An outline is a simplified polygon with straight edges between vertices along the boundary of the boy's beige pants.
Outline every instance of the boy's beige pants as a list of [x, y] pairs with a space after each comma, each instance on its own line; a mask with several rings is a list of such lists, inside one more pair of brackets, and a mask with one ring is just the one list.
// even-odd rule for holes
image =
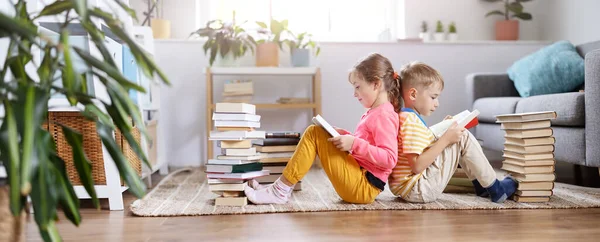
[[406, 201], [420, 203], [434, 202], [441, 195], [457, 168], [459, 163], [471, 181], [477, 179], [483, 187], [490, 187], [496, 179], [496, 174], [483, 152], [481, 147], [474, 136], [467, 130], [464, 133], [459, 142], [445, 148], [441, 154], [437, 156], [436, 160], [424, 171], [422, 175], [405, 198]]

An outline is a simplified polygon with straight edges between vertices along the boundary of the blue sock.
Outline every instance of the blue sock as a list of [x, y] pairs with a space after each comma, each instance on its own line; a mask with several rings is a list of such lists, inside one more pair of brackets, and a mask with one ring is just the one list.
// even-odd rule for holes
[[501, 203], [503, 202], [515, 193], [517, 185], [516, 181], [509, 177], [506, 177], [506, 178], [501, 181], [500, 181], [496, 179], [492, 185], [486, 189], [491, 197], [491, 201], [497, 203]]
[[474, 179], [472, 182], [474, 186], [476, 195], [480, 197], [485, 197], [489, 196], [489, 194], [485, 188], [480, 184], [478, 180]]

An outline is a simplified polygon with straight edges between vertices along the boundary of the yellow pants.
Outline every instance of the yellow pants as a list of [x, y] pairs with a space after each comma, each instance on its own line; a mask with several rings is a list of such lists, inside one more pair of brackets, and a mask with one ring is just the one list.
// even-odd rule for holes
[[367, 170], [360, 167], [355, 159], [347, 152], [341, 151], [327, 139], [331, 137], [323, 128], [314, 125], [310, 125], [305, 131], [299, 143], [295, 152], [283, 172], [283, 176], [289, 181], [294, 184], [303, 178], [307, 173], [311, 167], [317, 154], [319, 156], [322, 166], [338, 195], [346, 202], [364, 204], [373, 202], [375, 198], [381, 191], [370, 183], [368, 181], [365, 175]]

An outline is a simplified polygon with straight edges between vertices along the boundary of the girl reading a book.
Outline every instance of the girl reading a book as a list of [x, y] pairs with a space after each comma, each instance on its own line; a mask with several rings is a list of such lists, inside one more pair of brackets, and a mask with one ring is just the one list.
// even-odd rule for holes
[[256, 204], [282, 204], [287, 202], [291, 194], [294, 185], [306, 175], [318, 154], [323, 168], [338, 195], [346, 202], [363, 204], [373, 202], [376, 196], [382, 191], [393, 168], [397, 164], [398, 146], [398, 121], [400, 84], [397, 73], [395, 73], [389, 60], [378, 54], [372, 54], [357, 63], [349, 73], [349, 83], [354, 87], [354, 96], [368, 111], [362, 115], [354, 134], [342, 129], [336, 128], [341, 136], [333, 137], [322, 128], [314, 125], [309, 126], [305, 131], [299, 143], [295, 152], [280, 177], [272, 184], [265, 186], [260, 185], [253, 179], [244, 191], [250, 201]]
[[392, 193], [407, 201], [423, 203], [435, 201], [442, 193], [451, 178], [460, 164], [473, 184], [477, 195], [482, 197], [490, 196], [491, 201], [501, 203], [515, 192], [517, 183], [511, 178], [500, 181], [496, 179], [496, 174], [483, 152], [481, 147], [474, 136], [463, 127], [458, 127], [456, 121], [440, 137], [436, 137], [421, 116], [428, 116], [436, 110], [439, 105], [439, 97], [444, 87], [444, 83], [440, 74], [433, 68], [423, 63], [413, 62], [404, 66], [400, 73], [400, 77], [402, 90], [401, 94], [405, 108], [402, 108], [399, 119], [400, 125], [398, 140], [399, 146], [398, 162], [389, 179]]

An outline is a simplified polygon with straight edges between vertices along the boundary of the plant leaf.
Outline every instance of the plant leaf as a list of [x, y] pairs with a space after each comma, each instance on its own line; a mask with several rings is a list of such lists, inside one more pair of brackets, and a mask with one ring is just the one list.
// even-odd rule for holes
[[[58, 193], [59, 197], [58, 199], [61, 206], [66, 217], [74, 224], [78, 226], [81, 222], [81, 216], [79, 210], [80, 207], [79, 200], [74, 190], [73, 186], [70, 182], [65, 168], [65, 162], [56, 155], [52, 154], [49, 158], [53, 162], [57, 184], [59, 188]], [[50, 139], [49, 134], [46, 134], [49, 138], [51, 142], [54, 142]]]
[[529, 13], [523, 12], [518, 14], [512, 15], [513, 19], [514, 17], [524, 20], [530, 20], [532, 19], [532, 15]]
[[263, 22], [256, 21], [258, 22], [256, 22], [257, 24], [258, 25], [262, 28], [266, 29], [269, 27]]
[[33, 178], [32, 182], [34, 183], [30, 194], [35, 213], [34, 214], [36, 222], [39, 226], [40, 232], [47, 231], [49, 223], [54, 219], [56, 214], [57, 198], [56, 187], [54, 183], [54, 175], [51, 171], [49, 162], [45, 161], [40, 163], [39, 167], [36, 168], [33, 173]]
[[22, 19], [9, 17], [2, 12], [0, 12], [0, 30], [9, 33], [13, 33], [26, 37], [30, 39], [34, 39], [37, 35], [37, 27], [34, 25], [30, 25], [29, 23]]
[[12, 105], [6, 98], [4, 101], [5, 116], [0, 131], [0, 155], [2, 156], [3, 164], [7, 167], [10, 197], [10, 208], [13, 215], [17, 216], [20, 214], [22, 206], [20, 190], [20, 174], [21, 165], [19, 151], [19, 140], [15, 115]]
[[99, 201], [96, 194], [94, 187], [94, 183], [92, 175], [92, 169], [91, 164], [89, 160], [85, 154], [83, 147], [83, 136], [79, 132], [61, 124], [59, 124], [62, 128], [63, 133], [67, 141], [72, 148], [73, 162], [76, 168], [81, 182], [92, 199], [93, 203], [96, 208], [100, 207]]
[[81, 19], [87, 19], [88, 12], [88, 7], [87, 0], [69, 0], [72, 2], [76, 12], [77, 12]]
[[[29, 194], [32, 188], [30, 183], [31, 177], [35, 167], [39, 165], [39, 161], [37, 155], [36, 145], [34, 142], [35, 138], [35, 134], [38, 128], [36, 116], [43, 116], [41, 115], [36, 115], [37, 108], [36, 107], [37, 101], [35, 100], [44, 97], [41, 95], [37, 96], [36, 90], [34, 86], [27, 86], [24, 95], [18, 95], [21, 97], [25, 97], [24, 105], [19, 105], [23, 112], [22, 122], [23, 128], [22, 138], [21, 142], [23, 151], [21, 161], [22, 168], [21, 171], [21, 194], [24, 196]], [[41, 112], [45, 112], [47, 110], [40, 110]]]
[[486, 17], [494, 15], [497, 15], [504, 16], [504, 12], [503, 12], [499, 10], [495, 10], [495, 11], [488, 12], [485, 16]]
[[74, 95], [75, 92], [79, 90], [79, 85], [75, 82], [77, 82], [77, 76], [74, 69], [74, 65], [72, 61], [70, 47], [68, 40], [69, 38], [69, 34], [67, 30], [63, 30], [60, 36], [60, 39], [63, 46], [64, 67], [62, 70], [62, 74], [63, 86], [68, 92], [67, 96], [69, 103], [73, 106], [77, 104], [77, 99]]
[[136, 197], [140, 198], [144, 196], [145, 192], [145, 185], [141, 181], [141, 180], [131, 167], [116, 143], [113, 136], [113, 130], [109, 127], [100, 122], [96, 122], [97, 132], [101, 139], [104, 145], [112, 158], [119, 171], [121, 178], [123, 178], [129, 187], [129, 191], [133, 193]]
[[137, 21], [140, 21], [137, 18], [137, 16], [135, 10], [134, 10], [128, 6], [123, 2], [119, 0], [115, 0], [115, 2], [117, 2], [123, 10], [127, 12], [130, 16]]
[[43, 16], [53, 15], [57, 15], [65, 11], [73, 9], [73, 3], [69, 1], [56, 1], [51, 4], [46, 6], [35, 18], [36, 19]]
[[508, 9], [513, 12], [517, 14], [522, 13], [523, 9], [523, 7], [521, 3], [517, 2], [513, 2], [508, 5]]

